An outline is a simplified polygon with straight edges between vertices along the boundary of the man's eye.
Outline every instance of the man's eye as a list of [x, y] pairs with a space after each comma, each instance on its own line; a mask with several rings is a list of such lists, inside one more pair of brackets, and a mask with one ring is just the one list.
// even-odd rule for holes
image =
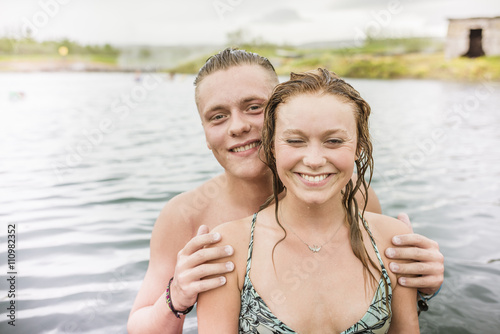
[[216, 114], [218, 115], [215, 115], [212, 117], [211, 118], [212, 121], [215, 121], [223, 119], [225, 116], [221, 114]]
[[262, 106], [258, 105], [253, 105], [249, 107], [249, 110], [253, 112], [258, 111], [260, 111], [262, 108]]

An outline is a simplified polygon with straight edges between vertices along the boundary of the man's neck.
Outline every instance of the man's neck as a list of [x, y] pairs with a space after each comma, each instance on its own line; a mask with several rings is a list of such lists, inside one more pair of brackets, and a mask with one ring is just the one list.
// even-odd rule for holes
[[242, 208], [246, 208], [249, 213], [253, 213], [257, 211], [262, 204], [272, 195], [272, 179], [270, 173], [257, 178], [245, 179], [239, 178], [227, 173], [226, 173], [221, 176], [227, 179], [228, 196], [230, 197], [230, 201], [235, 205]]

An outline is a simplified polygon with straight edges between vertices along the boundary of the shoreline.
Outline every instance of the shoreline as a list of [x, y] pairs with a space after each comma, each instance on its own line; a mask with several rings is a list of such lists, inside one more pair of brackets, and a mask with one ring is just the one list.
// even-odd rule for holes
[[64, 71], [75, 72], [91, 72], [114, 71], [124, 70], [112, 62], [99, 62], [87, 57], [63, 59], [51, 56], [0, 56], [0, 73], [5, 72], [60, 72]]
[[[301, 57], [292, 58], [280, 57], [275, 54], [266, 55], [275, 66], [278, 75], [288, 76], [291, 71], [298, 72], [320, 67], [324, 67], [334, 71], [341, 77], [373, 79], [427, 79], [448, 81], [453, 80], [470, 82], [483, 81], [500, 81], [500, 57], [484, 57], [472, 59], [464, 58], [445, 59], [443, 53], [434, 53], [430, 54], [414, 53], [394, 55], [353, 54], [347, 55], [324, 51], [319, 56], [317, 52], [306, 53]], [[12, 56], [0, 56], [0, 73], [59, 72], [152, 72], [186, 74], [196, 74], [207, 58], [204, 56], [170, 68], [147, 66], [124, 67], [119, 65], [116, 58], [100, 59], [95, 59], [91, 57], [79, 57], [63, 58], [50, 56], [30, 55]]]

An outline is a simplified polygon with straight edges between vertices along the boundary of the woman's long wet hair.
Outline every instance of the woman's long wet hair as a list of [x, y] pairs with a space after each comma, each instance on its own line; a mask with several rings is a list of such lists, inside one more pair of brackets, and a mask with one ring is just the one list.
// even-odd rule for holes
[[[283, 184], [279, 178], [276, 165], [274, 144], [277, 115], [279, 106], [295, 96], [307, 94], [325, 95], [329, 94], [340, 98], [352, 106], [355, 118], [357, 135], [356, 159], [357, 179], [355, 185], [351, 178], [343, 190], [342, 202], [346, 215], [346, 222], [349, 228], [350, 241], [352, 249], [355, 255], [362, 263], [367, 272], [371, 275], [373, 282], [377, 281], [369, 268], [371, 266], [379, 272], [384, 279], [386, 293], [388, 297], [388, 284], [380, 269], [369, 256], [363, 242], [363, 238], [358, 218], [364, 219], [364, 214], [368, 199], [368, 189], [373, 173], [373, 167], [372, 146], [369, 132], [368, 121], [371, 110], [368, 104], [353, 87], [335, 74], [325, 69], [319, 69], [315, 71], [300, 73], [292, 73], [289, 81], [279, 84], [274, 90], [266, 107], [262, 138], [263, 160], [272, 171], [273, 179], [273, 194], [262, 207], [275, 203], [275, 216], [276, 220], [285, 233], [283, 238], [277, 242], [273, 248], [273, 265], [274, 263], [274, 251], [277, 245], [286, 238], [287, 234], [278, 217], [278, 208], [279, 204], [278, 197], [285, 189]], [[364, 203], [360, 211], [355, 195], [359, 190], [363, 195]], [[367, 173], [368, 181], [364, 178]]]

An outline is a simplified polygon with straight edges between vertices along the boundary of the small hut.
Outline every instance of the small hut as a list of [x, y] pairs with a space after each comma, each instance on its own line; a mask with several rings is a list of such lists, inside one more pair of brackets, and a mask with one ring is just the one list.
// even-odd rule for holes
[[449, 19], [449, 23], [446, 44], [445, 54], [447, 58], [451, 58], [463, 56], [472, 58], [486, 55], [490, 56], [495, 55], [500, 55], [500, 17], [480, 17], [478, 18], [456, 19]]

